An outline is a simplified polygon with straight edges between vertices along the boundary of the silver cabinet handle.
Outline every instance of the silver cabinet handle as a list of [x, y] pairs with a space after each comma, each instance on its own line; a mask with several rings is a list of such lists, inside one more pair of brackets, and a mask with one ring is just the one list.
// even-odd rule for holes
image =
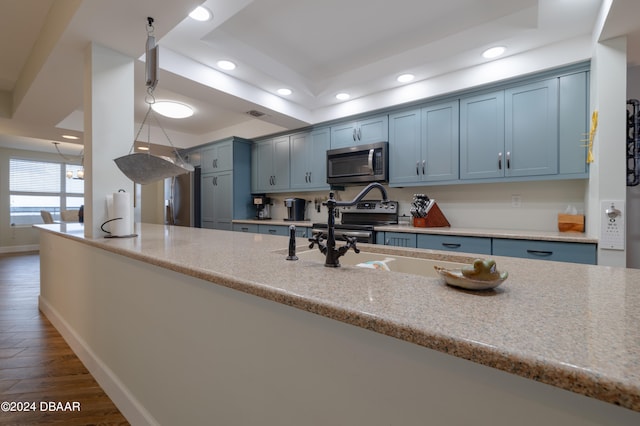
[[361, 140], [361, 130], [359, 127], [357, 131], [357, 136], [358, 140]]
[[423, 160], [422, 163], [422, 173], [424, 176], [425, 172], [425, 168], [426, 160]]
[[537, 256], [542, 257], [544, 257], [553, 255], [553, 253], [552, 251], [548, 251], [536, 250], [527, 249], [527, 253]]
[[309, 179], [309, 183], [313, 182], [312, 181], [312, 172], [308, 172]]
[[457, 243], [442, 243], [442, 246], [449, 248], [460, 248], [461, 246], [461, 244]]
[[352, 136], [354, 141], [356, 141], [356, 128], [353, 129], [353, 134]]
[[510, 152], [507, 152], [506, 155], [506, 168], [509, 169], [510, 169]]
[[419, 172], [419, 161], [417, 161], [416, 164], [416, 175], [417, 175], [421, 174]]
[[501, 152], [499, 152], [498, 157], [498, 166], [499, 170], [502, 170], [502, 161], [503, 153]]

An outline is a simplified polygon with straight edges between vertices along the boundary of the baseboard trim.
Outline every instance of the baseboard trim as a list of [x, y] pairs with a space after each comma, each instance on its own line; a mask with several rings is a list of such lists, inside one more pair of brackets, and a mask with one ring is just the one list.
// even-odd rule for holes
[[133, 425], [142, 425], [157, 426], [161, 425], [153, 417], [139, 402], [113, 372], [91, 349], [81, 337], [77, 334], [57, 311], [44, 299], [40, 296], [38, 301], [39, 309], [50, 321], [62, 336], [73, 351], [78, 357], [125, 417]]
[[39, 250], [39, 246], [40, 245], [37, 244], [33, 245], [10, 246], [4, 246], [0, 247], [0, 254], [11, 254], [15, 253], [34, 252], [38, 252]]

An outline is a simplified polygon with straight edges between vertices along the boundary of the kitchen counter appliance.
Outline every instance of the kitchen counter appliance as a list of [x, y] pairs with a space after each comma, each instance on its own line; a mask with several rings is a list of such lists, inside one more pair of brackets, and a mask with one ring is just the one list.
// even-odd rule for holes
[[332, 184], [359, 184], [373, 182], [388, 182], [388, 142], [381, 142], [379, 143], [363, 145], [351, 147], [327, 150], [327, 183]]
[[[345, 236], [356, 237], [358, 242], [369, 243], [375, 243], [375, 237], [374, 226], [389, 225], [398, 223], [398, 201], [391, 201], [385, 205], [379, 200], [364, 200], [353, 206], [345, 207], [341, 207], [341, 223], [335, 225], [335, 239], [345, 241]], [[320, 234], [325, 240], [327, 237], [327, 231], [328, 225], [325, 223], [314, 223], [312, 226], [312, 234]]]
[[288, 221], [305, 221], [305, 212], [307, 203], [305, 199], [297, 198], [288, 198], [284, 200], [284, 204], [287, 209], [287, 217], [283, 220]]

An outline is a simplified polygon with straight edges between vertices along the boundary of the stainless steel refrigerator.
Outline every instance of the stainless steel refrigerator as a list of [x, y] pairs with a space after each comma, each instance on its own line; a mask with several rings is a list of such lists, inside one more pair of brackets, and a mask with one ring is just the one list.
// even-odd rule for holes
[[201, 228], [201, 210], [200, 183], [201, 171], [200, 167], [196, 167], [194, 172], [177, 176], [170, 179], [170, 195], [167, 210], [167, 222], [172, 225], [194, 227]]

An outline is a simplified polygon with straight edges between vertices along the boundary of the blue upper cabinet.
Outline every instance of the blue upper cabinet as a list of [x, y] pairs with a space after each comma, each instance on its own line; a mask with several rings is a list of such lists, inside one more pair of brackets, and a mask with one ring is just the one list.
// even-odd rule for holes
[[524, 86], [509, 89], [505, 90], [505, 146], [503, 168], [505, 176], [530, 176], [558, 174], [558, 79], [554, 78]]
[[589, 116], [588, 93], [588, 72], [581, 72], [559, 77], [559, 174], [568, 175], [578, 178], [588, 176], [587, 155], [586, 145], [588, 137]]
[[329, 188], [326, 179], [326, 152], [330, 147], [330, 128], [320, 128], [310, 132], [300, 133], [290, 136], [290, 188], [297, 190], [325, 190]]
[[460, 114], [460, 176], [462, 180], [531, 177], [558, 174], [558, 79], [554, 78], [538, 82], [462, 99]]
[[505, 158], [504, 131], [504, 91], [497, 91], [491, 93], [460, 99], [460, 179], [468, 179], [498, 178], [504, 176]]
[[339, 124], [331, 127], [331, 149], [342, 148], [366, 144], [388, 141], [389, 136], [388, 125], [388, 115], [382, 115], [363, 120], [348, 122], [343, 124]]
[[258, 142], [253, 146], [253, 167], [252, 192], [270, 192], [288, 189], [290, 176], [289, 163], [290, 136], [283, 136]]
[[458, 179], [458, 135], [459, 121], [458, 100], [455, 101], [430, 105], [423, 108], [396, 113], [389, 116], [390, 165], [390, 185], [417, 184], [426, 182], [443, 181], [454, 181]]

